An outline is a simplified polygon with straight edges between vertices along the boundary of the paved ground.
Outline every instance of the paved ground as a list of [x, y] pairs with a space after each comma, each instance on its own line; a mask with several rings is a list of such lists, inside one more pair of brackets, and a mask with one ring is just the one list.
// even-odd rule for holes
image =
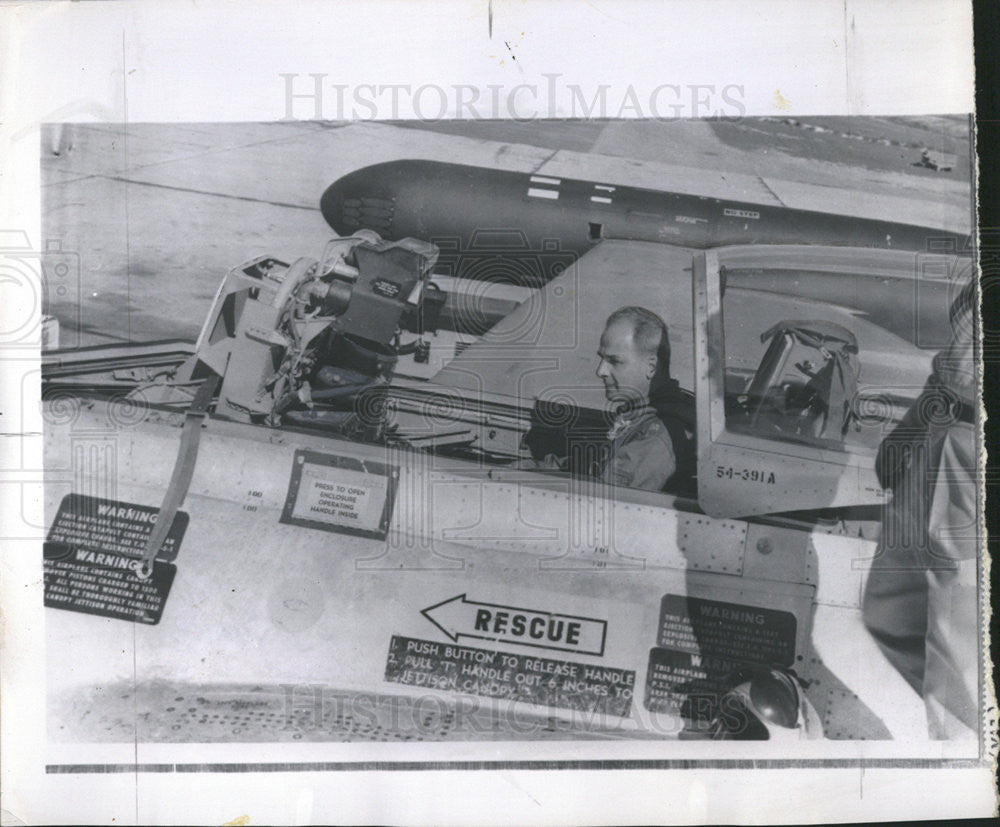
[[[445, 160], [805, 208], [899, 220], [962, 231], [971, 229], [967, 130], [963, 119], [933, 118], [919, 120], [885, 119], [746, 120], [737, 122], [547, 121], [524, 124], [509, 122], [454, 122], [437, 124], [325, 123], [78, 125], [46, 130], [42, 140], [43, 225], [45, 241], [58, 243], [79, 273], [59, 296], [51, 290], [46, 310], [60, 318], [62, 346], [195, 337], [220, 279], [229, 268], [265, 251], [289, 259], [318, 254], [330, 233], [317, 208], [320, 193], [336, 178], [363, 165], [405, 157]], [[946, 174], [915, 167], [922, 145], [955, 153], [965, 164]]]

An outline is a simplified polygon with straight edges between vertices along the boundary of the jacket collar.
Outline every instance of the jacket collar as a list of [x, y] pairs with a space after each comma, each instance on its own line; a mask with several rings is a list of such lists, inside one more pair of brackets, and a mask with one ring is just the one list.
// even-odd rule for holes
[[655, 410], [648, 404], [631, 408], [629, 408], [617, 414], [608, 433], [608, 439], [613, 441], [627, 431], [649, 416], [655, 415]]

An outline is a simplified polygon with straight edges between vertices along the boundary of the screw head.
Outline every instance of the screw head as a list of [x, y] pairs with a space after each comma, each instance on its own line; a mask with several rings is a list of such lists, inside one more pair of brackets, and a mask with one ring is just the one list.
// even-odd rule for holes
[[769, 554], [772, 552], [773, 548], [770, 538], [763, 537], [757, 541], [756, 546], [757, 551], [762, 554]]

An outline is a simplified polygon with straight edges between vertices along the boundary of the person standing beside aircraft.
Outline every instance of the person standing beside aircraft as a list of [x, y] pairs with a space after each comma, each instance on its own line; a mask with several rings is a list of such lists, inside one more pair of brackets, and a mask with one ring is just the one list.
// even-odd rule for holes
[[975, 282], [968, 283], [951, 307], [952, 340], [934, 359], [933, 372], [922, 395], [880, 447], [876, 467], [882, 485], [894, 493], [884, 513], [881, 539], [867, 582], [863, 605], [864, 622], [890, 662], [925, 700], [930, 737], [941, 739], [973, 735], [977, 730], [979, 705], [978, 512], [978, 459], [976, 454], [978, 391], [974, 354], [977, 313]]

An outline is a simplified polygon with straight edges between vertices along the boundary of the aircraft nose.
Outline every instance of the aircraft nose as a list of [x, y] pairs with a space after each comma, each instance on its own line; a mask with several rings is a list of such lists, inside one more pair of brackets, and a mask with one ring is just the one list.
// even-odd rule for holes
[[324, 192], [320, 200], [320, 210], [327, 223], [341, 236], [349, 235], [362, 228], [376, 230], [383, 238], [393, 238], [392, 227], [394, 201], [392, 189], [386, 185], [384, 174], [386, 165], [375, 165], [354, 171], [334, 181]]
[[320, 210], [327, 223], [340, 235], [348, 234], [343, 222], [343, 204], [345, 191], [348, 187], [345, 183], [353, 176], [349, 175], [338, 179], [327, 187], [320, 198]]

